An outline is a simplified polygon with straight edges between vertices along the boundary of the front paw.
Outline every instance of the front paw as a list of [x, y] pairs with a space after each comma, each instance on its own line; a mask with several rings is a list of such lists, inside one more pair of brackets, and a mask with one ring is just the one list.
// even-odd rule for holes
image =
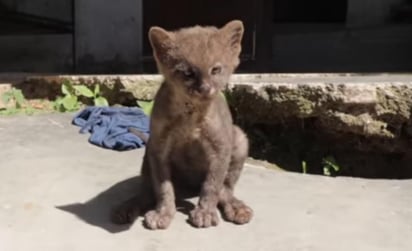
[[228, 221], [232, 222], [236, 224], [244, 224], [249, 223], [253, 216], [253, 210], [248, 206], [241, 201], [239, 200], [234, 200], [232, 201], [223, 203], [220, 205], [222, 210], [223, 218]]
[[145, 216], [144, 222], [147, 228], [154, 230], [157, 229], [166, 229], [170, 224], [174, 216], [174, 213], [168, 212], [160, 212], [156, 210], [151, 210], [146, 213]]
[[195, 227], [202, 228], [206, 228], [212, 226], [217, 226], [219, 222], [218, 214], [216, 209], [205, 209], [198, 207], [195, 208], [195, 209], [190, 212], [189, 218], [189, 222], [195, 226]]

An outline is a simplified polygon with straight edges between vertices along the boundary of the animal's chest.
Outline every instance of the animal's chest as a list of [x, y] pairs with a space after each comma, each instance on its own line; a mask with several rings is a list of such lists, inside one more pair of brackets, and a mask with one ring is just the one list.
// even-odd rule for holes
[[[192, 167], [194, 163], [207, 162], [208, 154], [208, 150], [210, 147], [210, 140], [206, 137], [206, 133], [203, 128], [199, 127], [192, 128], [182, 128], [174, 133], [174, 136], [172, 142], [171, 156], [173, 161], [180, 165], [186, 164], [190, 164]], [[198, 163], [194, 168], [201, 168]]]
[[193, 187], [195, 187], [201, 184], [209, 170], [214, 153], [210, 149], [210, 142], [205, 136], [201, 128], [194, 128], [194, 129], [185, 131], [184, 133], [173, 135], [175, 136], [179, 135], [181, 138], [174, 138], [170, 154], [170, 158], [172, 169], [172, 175], [175, 184], [186, 185]]

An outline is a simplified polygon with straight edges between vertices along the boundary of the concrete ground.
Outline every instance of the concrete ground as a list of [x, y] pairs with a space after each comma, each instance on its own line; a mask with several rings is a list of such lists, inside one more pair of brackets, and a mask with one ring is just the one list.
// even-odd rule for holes
[[222, 221], [218, 227], [206, 229], [195, 229], [186, 222], [187, 215], [179, 212], [168, 230], [152, 231], [142, 228], [141, 217], [130, 227], [113, 226], [108, 220], [108, 212], [111, 206], [131, 194], [135, 186], [143, 150], [118, 152], [102, 149], [87, 143], [88, 135], [78, 134], [78, 128], [70, 124], [71, 115], [53, 115], [0, 117], [0, 251], [39, 250], [142, 250], [153, 251], [157, 250], [180, 251], [228, 250], [297, 251], [309, 250], [324, 251], [412, 251], [412, 180], [372, 180], [349, 178], [332, 178], [275, 171], [248, 165], [241, 179], [236, 193], [254, 209], [255, 216], [250, 224], [239, 226]]

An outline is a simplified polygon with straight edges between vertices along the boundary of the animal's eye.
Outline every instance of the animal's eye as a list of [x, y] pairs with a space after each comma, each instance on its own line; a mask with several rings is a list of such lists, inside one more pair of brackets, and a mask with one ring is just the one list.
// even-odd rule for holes
[[222, 67], [220, 66], [216, 66], [211, 69], [211, 74], [214, 75], [220, 74], [222, 71]]
[[194, 69], [188, 65], [184, 63], [177, 63], [175, 67], [175, 73], [179, 75], [184, 78], [188, 79], [192, 79], [196, 77], [196, 75]]
[[190, 70], [186, 70], [182, 71], [183, 74], [185, 78], [194, 78], [195, 75], [193, 71], [189, 69]]
[[191, 79], [195, 78], [195, 74], [193, 70], [189, 69], [182, 69], [180, 70], [181, 69], [177, 70], [178, 74], [179, 74], [186, 79]]

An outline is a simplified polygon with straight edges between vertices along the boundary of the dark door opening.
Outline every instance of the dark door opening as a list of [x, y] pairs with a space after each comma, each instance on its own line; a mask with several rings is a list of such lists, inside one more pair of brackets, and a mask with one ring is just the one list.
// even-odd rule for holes
[[310, 1], [304, 0], [278, 0], [274, 1], [273, 10], [273, 20], [275, 23], [294, 22], [345, 22], [346, 18], [347, 8], [347, 0], [336, 0], [332, 1], [328, 0], [314, 0]]
[[225, 1], [211, 0], [201, 0], [197, 1], [187, 0], [176, 1], [158, 0], [148, 0], [143, 3], [144, 8], [143, 15], [143, 51], [145, 64], [144, 65], [145, 72], [156, 72], [155, 67], [150, 46], [147, 35], [149, 28], [155, 25], [171, 30], [194, 25], [205, 25], [222, 26], [227, 22], [233, 19], [238, 19], [242, 20], [245, 26], [245, 31], [242, 48], [242, 54], [241, 56], [244, 61], [249, 61], [255, 59], [255, 50], [257, 14], [257, 1], [241, 1], [229, 0]]

